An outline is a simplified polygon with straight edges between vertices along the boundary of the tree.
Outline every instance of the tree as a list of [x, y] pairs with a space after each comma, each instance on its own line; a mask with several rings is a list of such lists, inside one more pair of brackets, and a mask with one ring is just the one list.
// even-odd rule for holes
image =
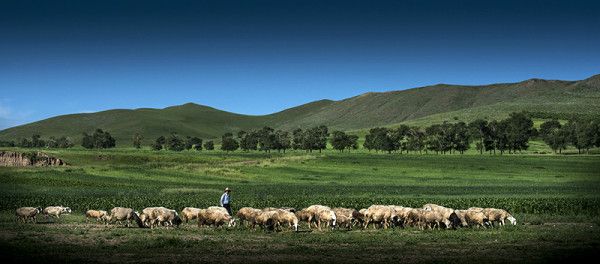
[[476, 145], [478, 151], [479, 151], [482, 155], [485, 148], [485, 144], [484, 141], [488, 138], [489, 134], [489, 130], [488, 123], [486, 120], [481, 119], [477, 119], [468, 124], [470, 138], [477, 140]]
[[151, 146], [153, 150], [159, 150], [163, 149], [163, 145], [164, 146], [166, 142], [166, 138], [163, 136], [159, 136]]
[[246, 132], [242, 130], [238, 132], [238, 136], [240, 148], [245, 151], [253, 150], [257, 150], [258, 140], [258, 136], [257, 132], [254, 131]]
[[301, 130], [303, 129], [297, 128], [299, 129], [295, 129], [292, 133], [292, 147], [294, 150], [303, 149], [304, 141], [304, 132]]
[[331, 144], [333, 148], [333, 149], [338, 150], [341, 152], [347, 148], [349, 144], [349, 139], [347, 134], [341, 131], [334, 131], [332, 134], [331, 140]]
[[453, 125], [454, 142], [453, 143], [453, 148], [458, 151], [463, 155], [464, 151], [468, 150], [470, 146], [470, 141], [469, 130], [467, 126], [464, 122], [459, 122]]
[[367, 139], [364, 143], [370, 143], [364, 148], [372, 148], [376, 150], [386, 151], [390, 153], [396, 149], [397, 143], [395, 143], [394, 138], [392, 134], [389, 129], [381, 127], [377, 127], [369, 130], [369, 134], [367, 135]]
[[8, 141], [0, 140], [0, 147], [15, 147], [16, 145], [14, 141]]
[[275, 133], [275, 147], [278, 151], [283, 151], [284, 154], [286, 152], [285, 151], [291, 147], [291, 138], [288, 131], [277, 130]]
[[356, 135], [348, 135], [348, 142], [347, 146], [348, 150], [353, 149], [355, 150], [358, 149], [358, 138], [360, 138]]
[[58, 148], [70, 148], [74, 146], [74, 144], [70, 138], [63, 136], [56, 140], [56, 144]]
[[589, 153], [589, 148], [593, 147], [595, 142], [595, 135], [597, 132], [593, 123], [588, 120], [577, 119], [573, 119], [568, 122], [566, 126], [569, 133], [569, 137], [571, 144], [577, 148], [580, 155], [583, 149], [584, 150]]
[[517, 113], [516, 112], [510, 114], [508, 119], [504, 120], [506, 132], [509, 154], [511, 150], [513, 152], [525, 150], [529, 147], [528, 142], [533, 132], [533, 122], [527, 114], [523, 112]]
[[140, 149], [143, 138], [139, 133], [135, 133], [132, 139], [133, 146], [137, 149]]
[[47, 141], [46, 139], [46, 147], [49, 148], [57, 148], [57, 141], [55, 137], [51, 136]]
[[411, 150], [412, 151], [419, 151], [419, 153], [421, 153], [425, 146], [425, 132], [421, 130], [417, 127], [411, 127], [407, 132], [407, 140], [406, 145], [407, 147], [407, 151]]
[[42, 140], [40, 135], [39, 134], [36, 134], [32, 135], [31, 143], [31, 147], [38, 148], [40, 148], [46, 146], [46, 142], [43, 140]]
[[181, 151], [185, 149], [185, 142], [175, 133], [171, 133], [171, 134], [166, 140], [165, 148], [168, 150], [175, 151]]
[[203, 140], [197, 137], [188, 137], [190, 136], [186, 137], [185, 145], [185, 149], [188, 150], [194, 149], [194, 150], [198, 151], [202, 150], [202, 144]]
[[87, 149], [91, 149], [94, 148], [94, 142], [93, 137], [85, 132], [83, 134], [82, 142], [82, 146]]
[[209, 150], [209, 151], [214, 150], [214, 142], [211, 140], [207, 140], [204, 144], [204, 149]]
[[100, 148], [98, 149], [106, 148], [110, 148], [115, 147], [116, 143], [115, 139], [110, 135], [110, 133], [101, 129], [96, 129], [92, 135], [91, 136], [86, 133], [84, 133], [84, 137], [82, 141], [82, 146], [89, 149], [94, 148]]
[[225, 133], [222, 137], [221, 150], [223, 150], [227, 152], [232, 151], [234, 151], [239, 148], [239, 143], [233, 138], [233, 134], [231, 133]]
[[271, 149], [275, 149], [276, 139], [273, 128], [266, 126], [258, 131], [257, 132], [258, 140], [258, 144], [259, 148], [261, 151], [270, 152]]
[[365, 140], [363, 144], [363, 148], [367, 149], [369, 152], [373, 149], [375, 149], [374, 140], [374, 138], [372, 134], [368, 134], [365, 136]]

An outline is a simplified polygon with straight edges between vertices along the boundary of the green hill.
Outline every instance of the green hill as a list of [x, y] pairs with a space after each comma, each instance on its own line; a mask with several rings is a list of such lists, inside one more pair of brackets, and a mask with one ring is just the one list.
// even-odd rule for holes
[[160, 135], [166, 135], [172, 132], [204, 138], [217, 138], [225, 132], [235, 132], [241, 129], [257, 128], [265, 125], [288, 130], [323, 124], [327, 125], [333, 129], [348, 130], [359, 130], [377, 126], [387, 126], [403, 123], [421, 125], [456, 120], [470, 121], [476, 118], [502, 118], [515, 111], [528, 111], [541, 118], [557, 117], [562, 118], [575, 115], [597, 116], [600, 112], [600, 75], [596, 75], [582, 81], [568, 81], [533, 79], [517, 83], [508, 83], [477, 86], [467, 86], [442, 84], [405, 90], [376, 93], [368, 93], [338, 101], [322, 100], [313, 102], [268, 115], [252, 116], [233, 113], [191, 103], [160, 109], [145, 108], [132, 110], [118, 109], [94, 113], [63, 115], [0, 131], [0, 139], [15, 140], [37, 133], [44, 137], [65, 135], [80, 140], [82, 132], [102, 128], [112, 133], [117, 139], [117, 145], [129, 145], [133, 133], [141, 133], [147, 143]]

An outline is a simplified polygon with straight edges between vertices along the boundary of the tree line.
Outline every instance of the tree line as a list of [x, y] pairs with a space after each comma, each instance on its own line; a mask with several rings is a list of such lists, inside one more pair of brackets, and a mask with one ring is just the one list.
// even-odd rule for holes
[[[600, 147], [600, 119], [572, 118], [563, 124], [554, 118], [541, 124], [539, 130], [534, 129], [531, 117], [526, 112], [510, 113], [508, 118], [501, 120], [490, 120], [478, 119], [468, 123], [463, 122], [434, 124], [426, 127], [401, 125], [396, 128], [378, 127], [370, 129], [362, 146], [369, 151], [396, 153], [412, 152], [444, 154], [463, 153], [473, 146], [481, 155], [485, 152], [492, 154], [519, 153], [529, 148], [529, 141], [533, 138], [542, 139], [556, 154], [570, 146], [577, 148], [579, 153], [588, 153], [591, 148]], [[359, 148], [357, 135], [348, 134], [342, 131], [334, 131], [330, 133], [327, 126], [321, 125], [303, 130], [299, 128], [292, 131], [276, 130], [267, 126], [260, 129], [246, 131], [242, 130], [235, 133], [226, 133], [222, 135], [220, 149], [227, 152], [235, 151], [239, 149], [243, 151], [285, 152], [290, 149], [311, 152], [325, 150], [329, 142], [333, 149], [342, 152]], [[154, 150], [169, 150], [173, 151], [194, 150], [215, 150], [215, 145], [213, 141], [190, 136], [182, 137], [175, 133], [166, 136], [158, 136], [150, 146]], [[12, 141], [0, 141], [0, 147], [45, 148], [69, 148], [74, 146], [73, 141], [67, 137], [42, 139], [40, 135], [35, 134], [30, 138], [24, 138], [16, 143]], [[112, 148], [116, 146], [116, 141], [109, 132], [97, 129], [92, 133], [83, 132], [82, 145], [86, 149]], [[138, 149], [142, 147], [143, 136], [137, 132], [132, 138], [132, 146]]]

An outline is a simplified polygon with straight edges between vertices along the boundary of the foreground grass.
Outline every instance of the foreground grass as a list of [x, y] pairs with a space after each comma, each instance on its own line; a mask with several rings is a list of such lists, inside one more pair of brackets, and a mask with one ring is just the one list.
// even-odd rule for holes
[[241, 228], [225, 229], [199, 228], [192, 224], [185, 224], [177, 229], [146, 229], [106, 226], [99, 224], [84, 224], [80, 216], [68, 216], [57, 223], [22, 224], [16, 225], [7, 220], [6, 214], [1, 224], [0, 245], [7, 253], [2, 257], [15, 261], [33, 261], [136, 262], [233, 262], [377, 262], [381, 261], [424, 262], [461, 262], [484, 256], [487, 263], [544, 262], [586, 257], [599, 249], [600, 229], [596, 224], [584, 223], [575, 224], [559, 223], [550, 223], [539, 225], [522, 225], [490, 229], [430, 230], [407, 229], [297, 232], [287, 231], [276, 233]]
[[[336, 261], [357, 262], [369, 259], [416, 262], [428, 261], [445, 262], [463, 261], [474, 255], [491, 256], [486, 262], [540, 262], [589, 254], [598, 248], [600, 213], [600, 156], [510, 155], [503, 156], [471, 155], [395, 155], [360, 153], [305, 153], [271, 154], [257, 153], [185, 152], [179, 153], [124, 150], [86, 151], [73, 149], [56, 151], [50, 153], [67, 161], [71, 166], [56, 168], [0, 168], [0, 245], [4, 252], [14, 252], [5, 258], [18, 259], [115, 262], [207, 261], [212, 260], [242, 262], [321, 262]], [[164, 206], [180, 210], [185, 206], [204, 207], [215, 205], [225, 185], [233, 189], [234, 209], [242, 207], [290, 206], [299, 208], [314, 204], [360, 208], [375, 204], [394, 204], [416, 207], [432, 202], [455, 208], [475, 206], [506, 208], [520, 221], [518, 226], [501, 229], [420, 231], [415, 229], [318, 232], [290, 232], [270, 233], [240, 229], [212, 230], [188, 225], [176, 230], [157, 230], [109, 227], [84, 223], [83, 212], [88, 209], [109, 209], [115, 206], [134, 207], [137, 211], [149, 206]], [[22, 206], [62, 205], [72, 207], [74, 213], [56, 223], [18, 225], [14, 223], [13, 209]]]

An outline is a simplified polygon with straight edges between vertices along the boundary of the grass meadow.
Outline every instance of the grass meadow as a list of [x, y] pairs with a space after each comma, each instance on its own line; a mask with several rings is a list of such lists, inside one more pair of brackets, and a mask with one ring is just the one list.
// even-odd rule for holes
[[[289, 152], [285, 154], [271, 153], [175, 152], [123, 149], [96, 151], [70, 149], [45, 151], [66, 161], [70, 166], [47, 168], [0, 168], [0, 245], [4, 258], [12, 260], [111, 262], [210, 262], [362, 262], [366, 261], [445, 262], [465, 261], [475, 257], [484, 257], [486, 262], [545, 262], [589, 256], [600, 250], [600, 155], [480, 155], [473, 153], [465, 155], [436, 155], [368, 153], [364, 151], [345, 153], [326, 151], [322, 153]], [[504, 208], [517, 217], [518, 225], [491, 229], [425, 230], [414, 229], [309, 231], [304, 224], [297, 234], [291, 231], [271, 232], [241, 228], [199, 228], [193, 223], [184, 224], [178, 229], [144, 229], [119, 227], [86, 222], [83, 216], [86, 209], [110, 210], [114, 206], [132, 207], [139, 211], [148, 206], [163, 206], [179, 210], [186, 206], [205, 207], [216, 205], [224, 187], [232, 188], [233, 211], [243, 206], [268, 207], [290, 206], [300, 208], [315, 204], [346, 207], [365, 208], [372, 204], [393, 204], [415, 207], [431, 202], [458, 209], [474, 206]], [[15, 222], [14, 211], [17, 207], [63, 205], [73, 208], [72, 214], [53, 221], [40, 220], [38, 224], [19, 224]]]

